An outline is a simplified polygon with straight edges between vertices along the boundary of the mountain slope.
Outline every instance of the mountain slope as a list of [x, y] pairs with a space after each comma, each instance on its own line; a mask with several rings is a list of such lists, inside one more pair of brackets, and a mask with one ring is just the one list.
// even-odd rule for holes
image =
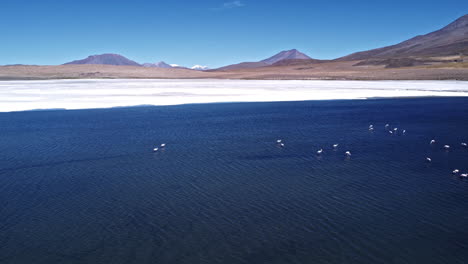
[[77, 60], [70, 62], [64, 64], [64, 65], [77, 64], [92, 64], [111, 65], [122, 66], [120, 65], [131, 66], [141, 66], [141, 65], [134, 61], [128, 59], [121, 55], [117, 54], [102, 54], [100, 55], [93, 55], [81, 60]]
[[244, 62], [236, 64], [226, 66], [216, 69], [219, 70], [226, 70], [247, 69], [256, 68], [268, 66], [283, 60], [306, 60], [311, 59], [310, 57], [299, 51], [295, 49], [291, 49], [293, 50], [282, 51], [277, 54], [273, 56], [258, 62]]
[[153, 63], [145, 63], [141, 66], [146, 67], [164, 68], [172, 68], [172, 66], [168, 64], [163, 61], [159, 61], [161, 62]]
[[273, 63], [275, 64], [270, 65], [271, 67], [288, 66], [306, 65], [313, 64], [328, 62], [329, 60], [308, 59], [307, 59], [286, 59]]
[[441, 56], [458, 55], [461, 53], [468, 54], [468, 15], [464, 15], [442, 29], [424, 35], [420, 35], [395, 45], [355, 53], [342, 57], [336, 60], [343, 60], [347, 61], [354, 60], [362, 60], [380, 58], [408, 57], [413, 56]]

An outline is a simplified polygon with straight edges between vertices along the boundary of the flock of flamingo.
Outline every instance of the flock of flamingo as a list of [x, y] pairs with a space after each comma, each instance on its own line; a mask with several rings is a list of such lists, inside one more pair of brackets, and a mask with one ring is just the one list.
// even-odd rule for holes
[[166, 144], [164, 143], [163, 143], [158, 147], [153, 148], [153, 152], [157, 152], [160, 148], [161, 149], [165, 148]]
[[[468, 177], [468, 173], [460, 173], [460, 170], [456, 169], [454, 169], [451, 174], [458, 175], [461, 177], [466, 178]], [[451, 147], [450, 145], [444, 145], [443, 148], [447, 151], [449, 151]], [[467, 148], [468, 146], [468, 144], [464, 142], [463, 141], [460, 145], [465, 148]], [[432, 139], [429, 144], [432, 145], [436, 144], [436, 140]], [[430, 157], [426, 157], [426, 161], [428, 162], [432, 162], [432, 159]]]
[[[276, 142], [280, 147], [284, 147], [285, 145], [282, 141], [282, 139], [278, 139]], [[319, 149], [317, 152], [317, 155], [321, 155], [323, 153], [323, 149]], [[347, 157], [351, 157], [351, 153], [350, 151], [346, 151], [345, 154]], [[334, 144], [332, 145], [333, 149], [337, 149], [339, 145], [340, 144]]]
[[[391, 129], [389, 124], [386, 124], [385, 127], [389, 134], [395, 134], [399, 131], [397, 127]], [[455, 169], [451, 172], [455, 175], [459, 175], [461, 177], [466, 178], [468, 177], [468, 173], [460, 173], [460, 170], [456, 169]], [[156, 152], [166, 147], [166, 143], [161, 143], [158, 147], [154, 147], [152, 152]], [[282, 139], [277, 139], [276, 142], [279, 147], [285, 147], [285, 144], [284, 144]], [[345, 156], [349, 158], [353, 154], [348, 150], [344, 152]], [[322, 148], [316, 151], [317, 155], [321, 155], [322, 154], [324, 150]], [[443, 148], [447, 151], [449, 151], [451, 147], [450, 145], [444, 145]], [[465, 148], [468, 148], [468, 144], [462, 141], [461, 146]], [[368, 128], [369, 131], [374, 131], [374, 127], [371, 123]], [[432, 145], [436, 144], [436, 140], [432, 139], [428, 144]], [[338, 145], [337, 143], [332, 145], [333, 149], [335, 150], [338, 148], [339, 144]], [[426, 162], [432, 162], [432, 159], [430, 157], [426, 157]], [[406, 130], [403, 129], [401, 133], [406, 135]]]
[[[395, 134], [399, 131], [397, 127], [391, 129], [389, 124], [386, 124], [385, 127], [389, 134]], [[455, 175], [459, 175], [461, 177], [466, 178], [468, 177], [468, 173], [460, 173], [460, 170], [456, 169], [455, 169], [451, 172]], [[278, 139], [276, 142], [278, 146], [282, 147], [286, 146], [285, 145], [282, 140], [283, 139]], [[322, 154], [324, 150], [322, 148], [316, 151], [317, 155], [321, 155]], [[351, 157], [351, 153], [349, 150], [344, 152], [346, 157]], [[451, 146], [449, 145], [444, 145], [443, 147], [446, 151], [450, 150]], [[468, 144], [462, 141], [461, 146], [465, 148], [468, 148]], [[368, 128], [369, 131], [374, 131], [374, 127], [371, 123]], [[436, 140], [432, 139], [429, 144], [432, 145], [436, 144]], [[338, 148], [339, 144], [333, 144], [332, 146], [335, 150]], [[432, 160], [430, 157], [426, 157], [426, 161], [428, 162], [432, 162]], [[401, 133], [406, 135], [406, 130], [403, 129]]]

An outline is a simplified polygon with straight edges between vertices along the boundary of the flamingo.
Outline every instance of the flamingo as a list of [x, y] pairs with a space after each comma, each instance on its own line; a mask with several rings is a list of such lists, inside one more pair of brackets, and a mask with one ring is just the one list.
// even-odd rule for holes
[[468, 144], [464, 142], [463, 143], [462, 141], [461, 146], [466, 147], [468, 147]]
[[449, 150], [450, 148], [450, 146], [448, 145], [444, 145], [444, 149]]
[[350, 157], [351, 156], [351, 152], [350, 151], [346, 151], [345, 154], [346, 156]]
[[434, 139], [430, 141], [430, 144], [435, 144], [436, 142]]
[[333, 144], [333, 148], [336, 149], [339, 145], [340, 144]]
[[464, 178], [468, 177], [468, 173], [463, 173], [465, 174], [460, 174], [461, 177], [466, 177]]
[[432, 162], [432, 159], [428, 157], [426, 157], [426, 161], [428, 162]]
[[317, 152], [318, 156], [319, 155], [323, 153], [323, 149], [319, 149]]
[[159, 148], [158, 149], [157, 147], [153, 149], [153, 152], [157, 152]]
[[162, 148], [163, 148], [167, 145], [164, 143], [163, 143], [159, 146]]
[[452, 173], [455, 174], [459, 173], [459, 171], [460, 170], [456, 169], [455, 170], [454, 169]]

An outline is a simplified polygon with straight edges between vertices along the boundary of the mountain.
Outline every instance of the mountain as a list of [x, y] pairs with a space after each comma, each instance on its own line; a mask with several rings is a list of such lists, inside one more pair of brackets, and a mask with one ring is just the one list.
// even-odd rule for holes
[[70, 62], [64, 64], [64, 65], [77, 64], [97, 64], [110, 65], [114, 65], [137, 66], [141, 66], [141, 65], [134, 61], [128, 59], [121, 55], [115, 54], [103, 54], [99, 55], [93, 55], [81, 60], [77, 60]]
[[143, 67], [147, 67], [162, 68], [172, 68], [172, 66], [162, 61], [155, 63], [146, 63], [142, 64]]
[[459, 18], [450, 24], [439, 30], [424, 35], [420, 35], [395, 45], [355, 53], [336, 59], [343, 61], [360, 60], [377, 59], [381, 59], [409, 57], [417, 56], [424, 57], [447, 56], [464, 54], [468, 55], [468, 14]]
[[272, 65], [280, 61], [285, 60], [307, 60], [311, 59], [310, 57], [296, 49], [294, 49], [290, 50], [282, 51], [277, 54], [273, 56], [258, 62], [244, 62], [236, 64], [226, 66], [216, 69], [219, 70], [227, 70], [244, 69], [264, 67], [267, 66]]
[[269, 65], [271, 65], [277, 62], [284, 60], [301, 59], [299, 60], [307, 59], [311, 59], [310, 57], [303, 53], [295, 49], [291, 49], [293, 50], [282, 51], [279, 53], [271, 57], [261, 61]]
[[209, 70], [208, 66], [197, 65], [193, 65], [195, 66], [191, 67], [192, 70], [198, 70], [202, 71]]

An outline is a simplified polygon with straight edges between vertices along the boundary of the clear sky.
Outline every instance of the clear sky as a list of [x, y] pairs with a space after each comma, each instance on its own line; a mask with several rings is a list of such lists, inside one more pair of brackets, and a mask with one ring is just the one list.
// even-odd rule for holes
[[78, 0], [0, 0], [0, 64], [58, 64], [100, 53], [118, 53], [140, 63], [162, 61], [188, 66], [199, 64], [214, 67], [245, 61], [255, 61], [263, 59], [283, 50], [296, 48], [314, 58], [323, 59], [335, 58], [354, 52], [393, 44], [419, 34], [424, 34], [440, 28], [468, 12], [468, 0], [421, 1], [401, 0], [384, 1], [374, 0], [321, 1], [303, 0], [238, 0], [192, 0], [188, 1], [172, 0], [134, 0], [130, 1]]

